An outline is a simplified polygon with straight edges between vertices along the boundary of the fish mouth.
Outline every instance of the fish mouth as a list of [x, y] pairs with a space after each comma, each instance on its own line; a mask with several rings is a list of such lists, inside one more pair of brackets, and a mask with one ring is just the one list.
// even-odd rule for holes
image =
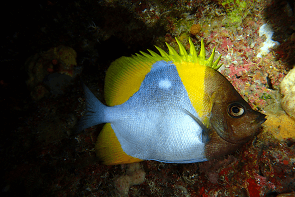
[[266, 120], [266, 115], [259, 112], [258, 111], [259, 115], [253, 122], [253, 124], [259, 125], [256, 127], [258, 127], [255, 134], [254, 135], [254, 136], [257, 135], [262, 132], [261, 126], [267, 119]]
[[264, 123], [267, 119], [266, 118], [265, 119], [266, 115], [261, 113], [260, 114], [255, 120], [254, 123], [259, 124], [260, 124], [260, 125]]

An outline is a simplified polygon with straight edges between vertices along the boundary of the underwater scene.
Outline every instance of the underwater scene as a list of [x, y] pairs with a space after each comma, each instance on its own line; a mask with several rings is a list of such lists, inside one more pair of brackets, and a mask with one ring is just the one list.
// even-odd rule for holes
[[160, 196], [195, 197], [222, 197], [227, 196], [250, 197], [295, 197], [295, 2], [291, 0], [163, 0], [80, 0], [68, 1], [46, 0], [38, 2], [7, 2], [2, 5], [3, 34], [1, 43], [0, 102], [2, 126], [1, 135], [1, 196], [43, 196], [138, 197]]

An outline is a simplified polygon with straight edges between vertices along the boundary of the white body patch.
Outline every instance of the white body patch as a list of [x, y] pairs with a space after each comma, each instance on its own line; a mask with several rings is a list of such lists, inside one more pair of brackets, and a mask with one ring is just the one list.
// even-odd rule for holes
[[170, 88], [172, 84], [171, 83], [168, 79], [162, 79], [164, 80], [160, 80], [159, 83], [159, 87], [163, 89], [169, 89]]

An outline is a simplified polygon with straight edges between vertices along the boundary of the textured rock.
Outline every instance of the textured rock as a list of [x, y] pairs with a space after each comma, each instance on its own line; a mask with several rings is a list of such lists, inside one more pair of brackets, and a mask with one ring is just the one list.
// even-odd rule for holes
[[283, 97], [281, 103], [282, 107], [289, 116], [295, 119], [295, 79], [295, 69], [292, 69], [286, 76], [282, 81], [280, 85], [280, 90]]

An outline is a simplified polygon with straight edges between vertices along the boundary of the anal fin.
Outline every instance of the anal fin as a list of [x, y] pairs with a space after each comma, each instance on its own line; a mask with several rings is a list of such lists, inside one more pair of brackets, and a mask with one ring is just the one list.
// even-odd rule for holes
[[105, 165], [113, 165], [131, 163], [143, 161], [143, 160], [127, 155], [123, 150], [119, 141], [118, 140], [114, 131], [112, 128], [110, 123], [106, 123], [103, 128], [98, 137], [96, 142], [95, 149], [97, 157], [101, 159]]

